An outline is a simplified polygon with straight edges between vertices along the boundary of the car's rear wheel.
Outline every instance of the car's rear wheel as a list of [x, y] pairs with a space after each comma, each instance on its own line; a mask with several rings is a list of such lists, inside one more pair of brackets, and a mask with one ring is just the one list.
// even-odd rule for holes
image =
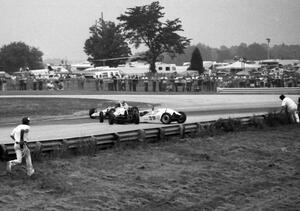
[[170, 124], [171, 120], [171, 115], [167, 113], [163, 113], [161, 117], [161, 122], [164, 124]]
[[97, 109], [93, 108], [89, 110], [89, 115], [91, 119], [95, 119], [97, 117], [91, 115], [94, 114], [96, 110]]
[[99, 113], [99, 121], [100, 123], [104, 122], [104, 115], [102, 111]]
[[140, 123], [140, 118], [138, 113], [133, 113], [133, 118], [132, 116], [133, 123], [138, 124]]
[[114, 124], [115, 120], [115, 115], [112, 113], [110, 113], [109, 118], [109, 124], [112, 125]]
[[186, 114], [183, 112], [177, 112], [180, 113], [180, 117], [178, 118], [177, 122], [181, 124], [185, 122], [186, 120]]

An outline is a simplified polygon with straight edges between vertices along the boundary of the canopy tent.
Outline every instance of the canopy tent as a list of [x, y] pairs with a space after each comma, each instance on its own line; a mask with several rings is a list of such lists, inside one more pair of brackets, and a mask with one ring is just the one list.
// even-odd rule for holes
[[224, 66], [220, 66], [216, 68], [219, 70], [226, 69], [230, 70], [231, 69], [240, 70], [253, 69], [257, 69], [261, 67], [260, 65], [254, 64], [250, 64], [238, 61], [236, 62], [235, 62], [231, 64]]
[[249, 70], [243, 70], [238, 72], [237, 71], [236, 75], [241, 76], [249, 76], [250, 75]]
[[11, 76], [7, 73], [4, 71], [0, 71], [0, 78], [10, 78]]

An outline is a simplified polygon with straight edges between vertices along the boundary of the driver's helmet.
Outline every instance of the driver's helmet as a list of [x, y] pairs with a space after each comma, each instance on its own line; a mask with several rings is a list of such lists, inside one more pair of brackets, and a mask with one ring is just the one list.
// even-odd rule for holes
[[121, 101], [121, 105], [123, 106], [127, 103], [125, 101]]

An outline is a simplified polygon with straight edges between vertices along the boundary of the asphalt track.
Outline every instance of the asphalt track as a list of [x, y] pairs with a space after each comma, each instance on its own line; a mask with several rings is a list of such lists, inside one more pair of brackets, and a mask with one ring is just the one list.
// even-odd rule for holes
[[[6, 96], [2, 95], [0, 98], [17, 97], [39, 97], [56, 98], [60, 97], [67, 98], [80, 98], [118, 100], [132, 101], [159, 104], [163, 107], [170, 107], [187, 113], [187, 119], [186, 123], [214, 120], [221, 118], [248, 116], [265, 113], [279, 109], [281, 102], [278, 95], [56, 95], [10, 95]], [[138, 125], [129, 124], [115, 125], [110, 125], [106, 122], [102, 123], [84, 116], [57, 117], [59, 118], [49, 121], [41, 121], [35, 120], [32, 125], [29, 137], [31, 141], [38, 141], [86, 136], [117, 132], [154, 127], [160, 127], [164, 125], [158, 124], [141, 123]], [[9, 139], [9, 135], [14, 125], [0, 126], [0, 144], [13, 142]], [[299, 95], [288, 95], [297, 103]]]

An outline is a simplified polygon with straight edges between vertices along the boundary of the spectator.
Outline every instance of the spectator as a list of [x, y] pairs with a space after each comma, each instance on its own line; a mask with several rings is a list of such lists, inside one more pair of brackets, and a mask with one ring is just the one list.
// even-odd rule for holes
[[44, 81], [40, 74], [39, 75], [39, 76], [37, 80], [38, 82], [38, 88], [39, 90], [43, 90], [43, 85]]
[[133, 86], [133, 91], [136, 91], [136, 88], [138, 84], [138, 77], [136, 74], [133, 78], [132, 84]]
[[37, 90], [37, 80], [35, 76], [33, 78], [32, 84], [33, 82], [33, 90]]
[[132, 91], [133, 80], [133, 76], [129, 76], [128, 79], [129, 92], [130, 91]]
[[186, 88], [187, 92], [191, 92], [192, 82], [192, 78], [188, 75], [187, 74], [186, 81]]
[[175, 91], [178, 92], [178, 88], [180, 85], [180, 78], [178, 75], [177, 78], [176, 76], [174, 80], [175, 86]]
[[155, 92], [156, 92], [157, 76], [156, 75], [152, 75], [152, 91]]
[[47, 85], [46, 83], [47, 90], [54, 90], [55, 88], [55, 86], [53, 82], [52, 81], [48, 81]]
[[142, 77], [142, 79], [144, 84], [144, 88], [145, 92], [148, 92], [148, 86], [149, 80], [148, 82], [148, 78], [146, 75]]
[[121, 89], [122, 91], [126, 91], [126, 80], [125, 76], [122, 76], [121, 81]]
[[29, 140], [28, 135], [30, 128], [29, 123], [30, 125], [30, 120], [27, 116], [22, 119], [22, 124], [18, 125], [16, 128], [15, 127], [10, 135], [10, 136], [14, 141], [14, 148], [16, 155], [16, 159], [7, 162], [7, 171], [10, 173], [13, 166], [17, 165], [22, 163], [22, 158], [25, 157], [26, 161], [27, 173], [28, 177], [35, 173], [32, 164], [30, 151], [27, 145], [27, 143]]
[[186, 88], [186, 79], [184, 76], [181, 81], [182, 89], [183, 92], [185, 92]]
[[286, 96], [282, 94], [279, 98], [282, 100], [281, 109], [281, 111], [279, 112], [286, 111], [288, 113], [293, 122], [300, 123], [298, 114], [297, 113], [297, 105], [291, 98], [287, 97]]
[[114, 75], [112, 76], [113, 84], [113, 91], [117, 91], [117, 86], [118, 80], [116, 76]]
[[65, 78], [65, 81], [66, 89], [70, 89], [71, 77], [68, 73]]

